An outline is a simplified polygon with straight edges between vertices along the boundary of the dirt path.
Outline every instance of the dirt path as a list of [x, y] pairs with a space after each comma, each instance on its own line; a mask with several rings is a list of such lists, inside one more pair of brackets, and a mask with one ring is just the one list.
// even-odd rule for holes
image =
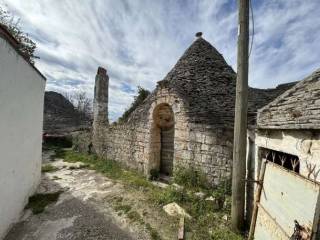
[[[161, 213], [155, 212], [147, 205], [140, 201], [143, 197], [139, 191], [131, 191], [120, 183], [111, 180], [92, 170], [85, 169], [78, 163], [66, 163], [61, 159], [57, 159], [49, 163], [56, 169], [53, 171], [42, 174], [42, 180], [38, 192], [44, 194], [62, 191], [56, 203], [48, 205], [42, 213], [38, 214], [33, 214], [29, 209], [25, 211], [20, 222], [16, 224], [4, 240], [82, 240], [117, 239], [121, 240], [132, 239], [160, 239], [157, 231], [159, 231], [162, 239], [175, 239], [175, 232], [176, 226], [166, 221], [166, 216]], [[46, 163], [50, 161], [50, 155], [54, 152], [49, 152], [43, 157]], [[115, 203], [120, 202], [117, 206], [115, 210]]]

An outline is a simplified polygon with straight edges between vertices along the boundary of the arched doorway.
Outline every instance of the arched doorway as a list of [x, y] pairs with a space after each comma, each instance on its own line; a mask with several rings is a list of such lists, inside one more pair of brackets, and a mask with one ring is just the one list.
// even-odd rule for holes
[[166, 104], [159, 104], [155, 109], [153, 113], [153, 118], [155, 126], [153, 130], [158, 132], [160, 134], [154, 134], [154, 136], [159, 136], [157, 137], [161, 139], [154, 139], [160, 146], [157, 147], [160, 161], [159, 165], [159, 169], [160, 173], [169, 176], [171, 176], [173, 172], [174, 147], [174, 114], [170, 105]]

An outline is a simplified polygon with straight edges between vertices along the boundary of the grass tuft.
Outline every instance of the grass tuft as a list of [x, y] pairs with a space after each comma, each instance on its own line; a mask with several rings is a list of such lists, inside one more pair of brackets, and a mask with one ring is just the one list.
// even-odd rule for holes
[[36, 194], [30, 197], [27, 205], [25, 208], [27, 209], [31, 209], [34, 214], [38, 214], [43, 212], [46, 206], [57, 201], [59, 197], [62, 192], [60, 191], [54, 193], [40, 194]]
[[43, 173], [48, 172], [54, 172], [58, 170], [58, 168], [50, 164], [46, 164], [44, 165], [43, 165], [41, 170]]
[[210, 184], [209, 184], [205, 175], [202, 171], [198, 170], [195, 170], [191, 168], [179, 167], [174, 172], [174, 182], [175, 182], [180, 185], [193, 189], [210, 189]]

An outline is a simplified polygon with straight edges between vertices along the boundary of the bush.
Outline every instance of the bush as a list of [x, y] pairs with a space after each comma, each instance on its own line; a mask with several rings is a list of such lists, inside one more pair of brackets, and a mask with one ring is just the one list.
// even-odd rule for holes
[[210, 188], [210, 184], [209, 184], [205, 175], [201, 170], [195, 170], [190, 168], [178, 167], [174, 172], [174, 180], [177, 184], [182, 185], [188, 188], [204, 189], [208, 189]]
[[129, 109], [126, 110], [123, 114], [118, 120], [119, 123], [126, 122], [128, 119], [130, 115], [138, 106], [142, 104], [145, 99], [149, 96], [150, 92], [147, 90], [139, 86], [138, 87], [138, 95], [134, 97], [134, 100], [131, 105]]
[[58, 168], [50, 164], [46, 164], [42, 166], [42, 170], [41, 170], [43, 173], [48, 172], [53, 172], [58, 170]]
[[60, 191], [53, 193], [40, 194], [36, 194], [30, 197], [27, 205], [25, 208], [27, 209], [31, 209], [34, 214], [38, 214], [43, 212], [44, 211], [46, 206], [57, 201], [59, 197], [62, 192]]

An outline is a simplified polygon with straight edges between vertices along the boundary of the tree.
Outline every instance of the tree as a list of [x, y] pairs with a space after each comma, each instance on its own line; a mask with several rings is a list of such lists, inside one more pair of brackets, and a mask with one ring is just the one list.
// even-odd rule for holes
[[24, 33], [20, 28], [20, 19], [15, 17], [8, 11], [0, 7], [0, 24], [2, 24], [12, 35], [19, 43], [19, 49], [18, 49], [25, 57], [30, 63], [34, 64], [34, 59], [39, 58], [34, 55], [36, 47], [36, 43], [30, 38], [28, 34]]
[[91, 120], [92, 118], [93, 113], [92, 112], [92, 99], [90, 99], [87, 95], [85, 91], [80, 90], [73, 93], [65, 92], [61, 94], [67, 99], [67, 100], [71, 102], [79, 114], [80, 118], [80, 120], [85, 120], [83, 121]]
[[129, 108], [130, 109], [127, 109], [119, 119], [118, 121], [120, 122], [124, 122], [127, 121], [131, 113], [147, 98], [150, 93], [151, 92], [145, 89], [140, 86], [138, 86], [138, 93], [134, 98], [134, 100]]
[[83, 119], [91, 119], [92, 117], [92, 101], [91, 99], [87, 97], [86, 92], [82, 91], [77, 91], [73, 96], [75, 102], [74, 106], [75, 105], [78, 111], [81, 115]]

